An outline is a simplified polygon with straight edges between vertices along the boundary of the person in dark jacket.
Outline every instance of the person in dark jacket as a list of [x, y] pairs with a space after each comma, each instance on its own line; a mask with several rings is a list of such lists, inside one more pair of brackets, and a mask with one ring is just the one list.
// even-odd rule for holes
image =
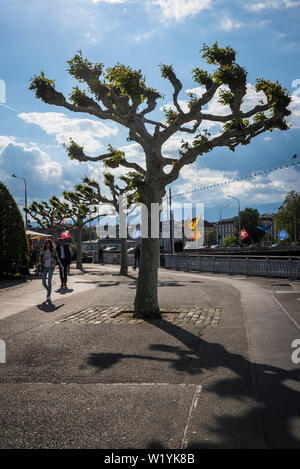
[[99, 245], [98, 252], [98, 256], [99, 262], [100, 264], [104, 264], [104, 256], [103, 249], [101, 245]]
[[140, 264], [140, 248], [139, 244], [137, 244], [134, 251], [134, 269], [135, 271], [137, 266], [138, 268]]
[[69, 249], [64, 243], [63, 239], [59, 237], [58, 242], [56, 248], [57, 255], [60, 262], [59, 271], [60, 269], [61, 288], [67, 288], [67, 280], [68, 266], [71, 262], [71, 257]]

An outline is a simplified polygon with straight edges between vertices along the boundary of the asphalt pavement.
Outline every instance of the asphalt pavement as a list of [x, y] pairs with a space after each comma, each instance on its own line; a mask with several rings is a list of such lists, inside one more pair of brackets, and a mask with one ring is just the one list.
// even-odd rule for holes
[[128, 277], [118, 277], [118, 266], [85, 265], [85, 273], [72, 268], [67, 291], [59, 292], [58, 275], [54, 275], [53, 305], [46, 305], [40, 279], [0, 290], [0, 337], [6, 343], [6, 363], [0, 363], [0, 448], [194, 448], [300, 448], [299, 364], [292, 362], [293, 341], [299, 338], [300, 283], [283, 280], [178, 272], [159, 269], [159, 302], [162, 307], [180, 311], [200, 309], [203, 313], [218, 309], [221, 313], [219, 322], [215, 325], [204, 323], [197, 327], [186, 319], [180, 321], [138, 322], [131, 320], [124, 323], [109, 319], [104, 323], [93, 322], [95, 307], [110, 310], [120, 306], [132, 307], [135, 295], [136, 273], [130, 269]]

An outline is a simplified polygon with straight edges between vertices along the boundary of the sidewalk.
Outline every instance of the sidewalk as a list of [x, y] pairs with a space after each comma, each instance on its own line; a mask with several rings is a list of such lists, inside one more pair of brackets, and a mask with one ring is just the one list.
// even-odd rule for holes
[[[298, 367], [290, 361], [290, 340], [297, 337], [297, 330], [272, 299], [265, 286], [243, 279], [168, 271], [161, 269], [159, 273], [159, 301], [162, 309], [169, 310], [169, 317], [152, 323], [117, 316], [118, 312], [132, 307], [135, 293], [135, 276], [130, 274], [128, 278], [115, 276], [119, 267], [86, 265], [86, 275], [74, 270], [71, 279], [74, 291], [54, 300], [53, 309], [47, 310], [36, 305], [0, 321], [0, 336], [7, 344], [7, 364], [0, 364], [0, 424], [2, 429], [0, 448], [31, 448], [231, 448], [300, 447]], [[215, 311], [219, 311], [218, 320], [213, 324]]]
[[[21, 283], [6, 282], [4, 287], [0, 289], [0, 302], [1, 306], [0, 313], [0, 319], [7, 317], [25, 310], [36, 305], [45, 303], [46, 297], [46, 291], [42, 284], [42, 279], [41, 274], [39, 277], [35, 275], [31, 279]], [[94, 276], [89, 275], [89, 273], [100, 271], [99, 266], [95, 266], [91, 269], [87, 263], [85, 272], [81, 271], [74, 266], [71, 267], [71, 275], [68, 276], [68, 289], [60, 289], [60, 280], [58, 268], [55, 269], [52, 282], [52, 290], [51, 299], [53, 303], [62, 298], [67, 298], [74, 294], [78, 294], [94, 288], [93, 280], [95, 280]]]

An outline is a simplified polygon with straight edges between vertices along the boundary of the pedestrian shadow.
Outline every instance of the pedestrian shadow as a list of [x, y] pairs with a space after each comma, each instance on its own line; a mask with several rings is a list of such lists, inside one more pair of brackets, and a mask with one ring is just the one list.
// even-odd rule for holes
[[63, 295], [69, 293], [70, 293], [74, 291], [74, 289], [70, 288], [58, 288], [60, 289], [55, 290], [55, 292]]
[[[255, 447], [280, 448], [300, 448], [300, 434], [295, 431], [299, 417], [299, 394], [292, 383], [300, 383], [300, 368], [289, 370], [260, 363], [251, 363], [246, 356], [228, 351], [222, 344], [205, 341], [200, 331], [200, 336], [189, 330], [185, 329], [165, 320], [159, 321], [148, 321], [151, 326], [157, 328], [178, 340], [183, 346], [177, 346], [166, 344], [150, 344], [143, 354], [109, 353], [93, 353], [88, 356], [87, 364], [96, 368], [99, 372], [114, 366], [127, 359], [167, 363], [181, 375], [193, 376], [193, 382], [198, 384], [205, 383], [205, 392], [210, 402], [224, 400], [224, 403], [231, 402], [225, 405], [224, 414], [214, 413], [213, 404], [210, 418], [202, 423], [205, 432], [214, 435], [211, 442], [203, 441], [193, 441], [189, 448], [250, 448], [252, 443]], [[242, 414], [235, 411], [235, 402], [243, 404], [245, 410]], [[262, 447], [262, 437], [263, 433], [265, 441]], [[157, 440], [148, 444], [158, 444]], [[264, 428], [261, 434], [261, 421]]]
[[59, 309], [64, 306], [64, 304], [56, 306], [54, 304], [46, 301], [41, 304], [37, 305], [37, 308], [42, 311], [48, 313], [53, 312]]

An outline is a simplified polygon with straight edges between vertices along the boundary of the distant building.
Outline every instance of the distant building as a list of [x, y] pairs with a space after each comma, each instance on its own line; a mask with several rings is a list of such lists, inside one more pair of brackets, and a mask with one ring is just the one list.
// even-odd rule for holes
[[222, 244], [222, 243], [225, 237], [234, 236], [235, 228], [235, 218], [228, 218], [222, 220], [216, 224], [216, 226], [218, 237], [218, 244]]

